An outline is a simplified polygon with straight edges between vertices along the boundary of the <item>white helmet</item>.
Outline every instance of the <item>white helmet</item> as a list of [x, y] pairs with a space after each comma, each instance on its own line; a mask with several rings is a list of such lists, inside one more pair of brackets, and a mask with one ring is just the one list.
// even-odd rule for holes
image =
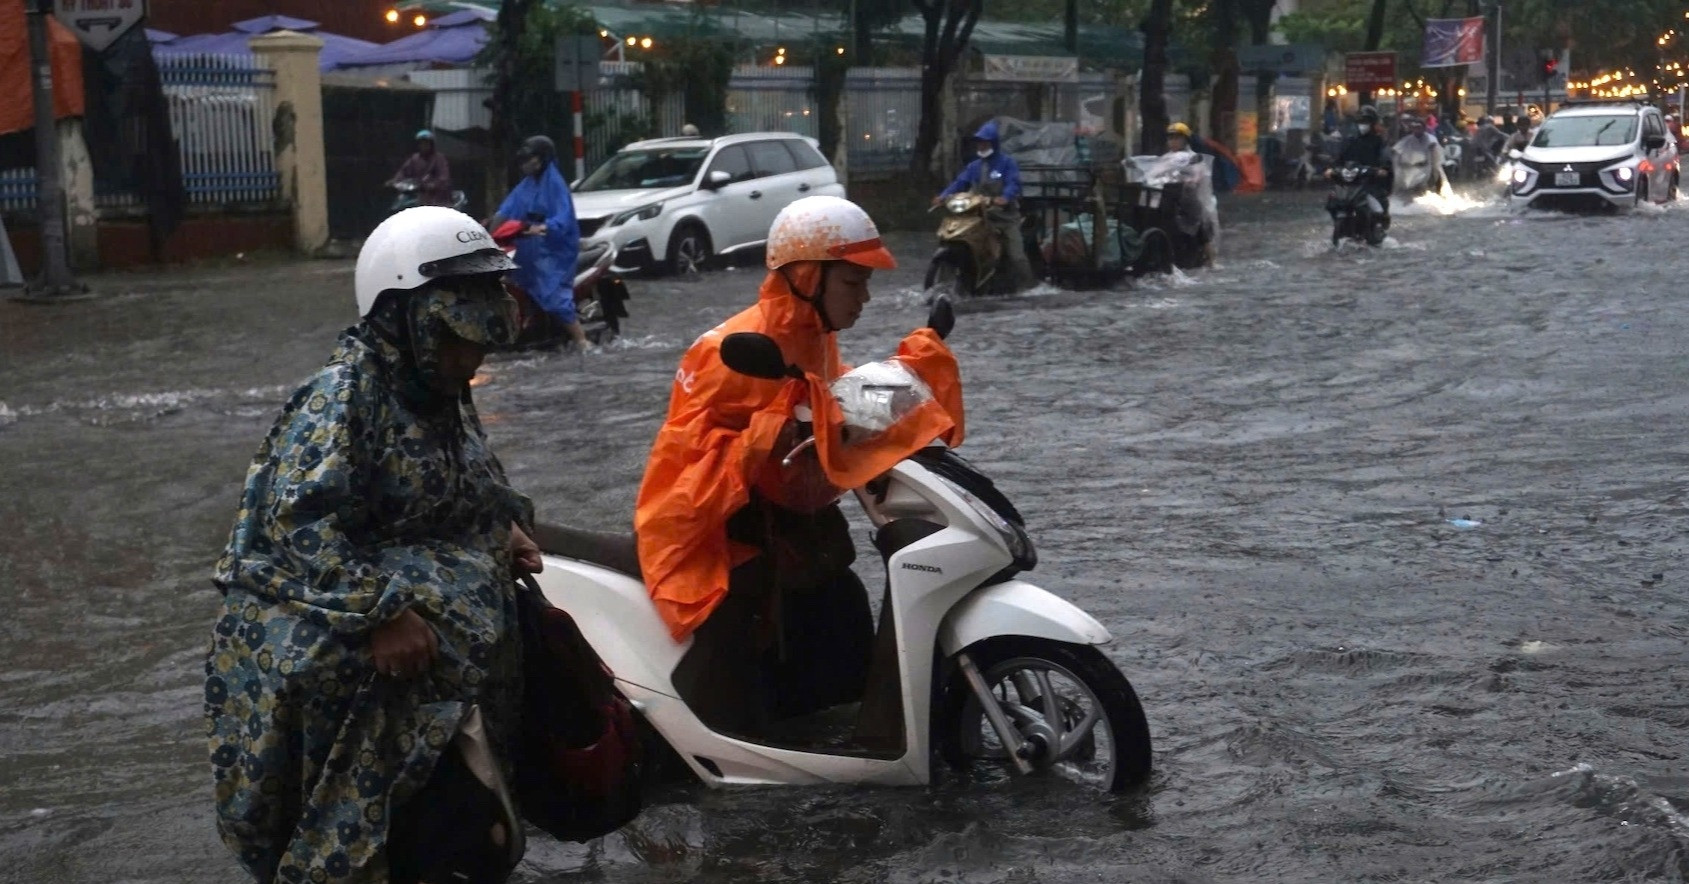
[[811, 196], [792, 202], [781, 210], [772, 224], [767, 242], [767, 267], [776, 269], [795, 261], [845, 261], [872, 268], [893, 269], [897, 262], [884, 246], [874, 222], [862, 208], [843, 198], [831, 196]]
[[380, 295], [389, 291], [411, 291], [439, 278], [513, 270], [516, 265], [509, 256], [495, 246], [490, 235], [470, 216], [447, 207], [420, 206], [403, 210], [384, 220], [366, 240], [358, 256], [355, 274], [355, 291], [360, 317], [368, 317]]

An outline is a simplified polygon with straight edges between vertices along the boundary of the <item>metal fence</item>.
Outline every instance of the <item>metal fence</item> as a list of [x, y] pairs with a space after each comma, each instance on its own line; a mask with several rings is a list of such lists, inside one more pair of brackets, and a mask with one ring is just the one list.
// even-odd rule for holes
[[853, 68], [847, 74], [845, 93], [846, 113], [844, 145], [852, 175], [895, 172], [907, 169], [915, 146], [921, 107], [921, 71], [917, 68]]
[[37, 182], [35, 168], [17, 168], [0, 171], [0, 211], [32, 209], [36, 201]]
[[[156, 57], [172, 130], [177, 145], [188, 204], [192, 207], [275, 203], [281, 196], [281, 179], [276, 169], [272, 133], [275, 75], [257, 55], [194, 54]], [[36, 201], [36, 178], [34, 168], [0, 171], [0, 210], [32, 210]], [[133, 191], [113, 185], [96, 187], [95, 202], [99, 208], [138, 210], [144, 201]]]
[[791, 132], [814, 138], [817, 134], [817, 108], [814, 96], [814, 73], [812, 68], [789, 66], [774, 67], [740, 66], [733, 71], [726, 98], [728, 130], [732, 133], [767, 131]]
[[281, 196], [281, 184], [275, 161], [272, 128], [275, 75], [259, 55], [203, 55], [159, 56], [160, 73], [179, 150], [185, 190], [190, 206], [273, 202]]
[[684, 97], [678, 93], [667, 94], [660, 102], [653, 102], [646, 93], [636, 88], [633, 78], [641, 66], [636, 62], [600, 62], [601, 76], [599, 87], [584, 93], [583, 104], [587, 116], [585, 137], [586, 163], [590, 170], [643, 132], [651, 132], [658, 136], [677, 136], [685, 124]]

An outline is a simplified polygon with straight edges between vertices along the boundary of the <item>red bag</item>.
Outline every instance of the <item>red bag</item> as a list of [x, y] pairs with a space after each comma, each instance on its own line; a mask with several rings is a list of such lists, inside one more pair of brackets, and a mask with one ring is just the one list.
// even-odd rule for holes
[[523, 717], [515, 773], [515, 791], [525, 819], [561, 840], [585, 842], [613, 832], [635, 818], [643, 806], [644, 752], [632, 705], [615, 690], [612, 675], [568, 614], [552, 605], [531, 577], [525, 577], [517, 594], [524, 663]]

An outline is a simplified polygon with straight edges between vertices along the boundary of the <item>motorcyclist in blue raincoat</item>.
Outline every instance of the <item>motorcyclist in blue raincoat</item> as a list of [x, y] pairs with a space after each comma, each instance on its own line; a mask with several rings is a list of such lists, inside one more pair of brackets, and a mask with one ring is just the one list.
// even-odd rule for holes
[[580, 246], [580, 233], [570, 192], [557, 166], [554, 142], [544, 136], [533, 136], [525, 140], [516, 156], [524, 176], [485, 225], [489, 231], [512, 219], [529, 225], [517, 241], [514, 258], [518, 266], [511, 274], [512, 281], [524, 289], [540, 308], [556, 318], [568, 331], [576, 347], [583, 352], [592, 348], [577, 317], [572, 288]]
[[993, 207], [987, 218], [997, 233], [1010, 264], [1010, 280], [1014, 289], [1018, 290], [1031, 286], [1035, 280], [1021, 237], [1021, 218], [1018, 201], [1021, 194], [1020, 170], [1016, 161], [1001, 149], [999, 128], [995, 120], [989, 120], [973, 136], [976, 159], [968, 163], [951, 184], [932, 201], [936, 205], [955, 192], [970, 191], [993, 197]]

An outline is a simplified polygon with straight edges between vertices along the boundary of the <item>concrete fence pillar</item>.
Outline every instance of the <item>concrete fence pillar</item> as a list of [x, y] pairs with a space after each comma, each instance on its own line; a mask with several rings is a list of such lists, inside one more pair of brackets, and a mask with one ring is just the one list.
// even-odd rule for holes
[[319, 55], [324, 43], [314, 36], [283, 30], [251, 38], [248, 43], [255, 54], [267, 61], [275, 73], [274, 114], [272, 122], [276, 168], [280, 175], [283, 194], [292, 207], [297, 250], [310, 254], [328, 244], [329, 236], [323, 120]]
[[61, 176], [66, 198], [65, 211], [69, 262], [73, 270], [86, 272], [99, 269], [98, 235], [98, 209], [96, 203], [93, 165], [84, 137], [82, 120], [78, 118], [64, 118], [57, 123], [60, 145]]

